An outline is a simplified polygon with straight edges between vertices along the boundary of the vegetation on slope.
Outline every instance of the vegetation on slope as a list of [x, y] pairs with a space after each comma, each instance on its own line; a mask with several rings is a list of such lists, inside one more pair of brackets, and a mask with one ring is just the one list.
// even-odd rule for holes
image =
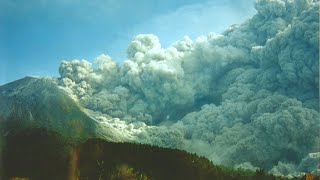
[[34, 180], [41, 180], [86, 179], [91, 180], [111, 179], [118, 180], [122, 179], [161, 180], [163, 179], [168, 180], [172, 179], [177, 180], [181, 179], [185, 180], [190, 179], [194, 180], [199, 179], [275, 179], [286, 179], [266, 174], [262, 169], [255, 172], [240, 170], [234, 170], [220, 166], [215, 166], [212, 162], [205, 158], [180, 150], [164, 148], [160, 148], [155, 146], [127, 143], [114, 143], [99, 139], [90, 139], [84, 143], [80, 144], [73, 144], [63, 138], [58, 134], [54, 132], [50, 132], [45, 129], [29, 129], [6, 135], [4, 139], [3, 154], [3, 163], [4, 171], [1, 179], [9, 179], [13, 177], [22, 177]]

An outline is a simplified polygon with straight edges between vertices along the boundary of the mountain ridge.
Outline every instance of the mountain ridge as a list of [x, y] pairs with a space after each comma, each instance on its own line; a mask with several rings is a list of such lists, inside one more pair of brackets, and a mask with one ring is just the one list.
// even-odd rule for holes
[[[70, 138], [74, 140], [84, 140], [89, 137], [97, 137], [97, 128], [99, 125], [95, 119], [86, 113], [84, 109], [75, 101], [62, 89], [56, 84], [55, 80], [51, 79], [43, 78], [26, 77], [1, 86], [0, 87], [0, 121], [2, 133], [5, 136], [12, 131], [18, 131], [27, 128], [38, 127], [47, 128], [59, 132], [66, 138]], [[110, 141], [122, 141], [121, 136], [111, 130], [108, 132], [100, 132], [101, 136]]]

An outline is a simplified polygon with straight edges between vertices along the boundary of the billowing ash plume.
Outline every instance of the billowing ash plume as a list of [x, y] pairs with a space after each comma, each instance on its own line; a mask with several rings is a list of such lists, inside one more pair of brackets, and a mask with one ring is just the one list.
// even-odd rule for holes
[[314, 162], [319, 160], [320, 143], [319, 84], [319, 2], [308, 0], [257, 0], [256, 5], [257, 14], [241, 25], [233, 25], [221, 35], [212, 33], [207, 36], [200, 37], [194, 41], [187, 37], [175, 43], [170, 48], [162, 48], [158, 38], [151, 34], [135, 36], [127, 51], [128, 59], [120, 66], [107, 55], [99, 55], [93, 65], [85, 60], [63, 61], [59, 69], [60, 75], [60, 85], [85, 107], [90, 114], [106, 126], [116, 127], [133, 141], [183, 149], [204, 155], [217, 163], [240, 168], [265, 168], [276, 174], [290, 175], [294, 172], [309, 172], [316, 169]]

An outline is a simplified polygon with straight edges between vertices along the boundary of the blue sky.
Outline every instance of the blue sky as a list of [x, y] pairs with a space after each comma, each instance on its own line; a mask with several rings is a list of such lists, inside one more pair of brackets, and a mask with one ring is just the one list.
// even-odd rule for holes
[[58, 76], [58, 68], [61, 60], [84, 59], [91, 61], [100, 54], [108, 54], [120, 63], [126, 58], [126, 49], [128, 44], [135, 35], [143, 33], [153, 33], [159, 37], [164, 48], [186, 35], [192, 38], [212, 32], [220, 33], [230, 25], [236, 23], [241, 23], [255, 13], [253, 0], [134, 0], [54, 0], [0, 0], [0, 85], [29, 75], [38, 76]]

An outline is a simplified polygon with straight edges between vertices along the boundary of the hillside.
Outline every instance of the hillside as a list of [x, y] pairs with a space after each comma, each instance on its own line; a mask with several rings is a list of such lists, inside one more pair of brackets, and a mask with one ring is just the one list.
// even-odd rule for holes
[[234, 170], [219, 166], [213, 165], [211, 161], [203, 157], [200, 157], [195, 154], [190, 154], [184, 151], [165, 148], [160, 148], [155, 146], [126, 143], [114, 143], [99, 139], [91, 139], [84, 143], [76, 145], [69, 142], [57, 133], [37, 128], [24, 130], [18, 133], [13, 133], [5, 137], [6, 145], [3, 154], [3, 175], [2, 179], [8, 179], [12, 177], [20, 177], [29, 178], [35, 180], [40, 179], [54, 180], [71, 179], [124, 179], [164, 179], [168, 180], [173, 179], [254, 179], [285, 179], [266, 174], [261, 170], [254, 172], [239, 170]]
[[[78, 104], [78, 103], [63, 90], [59, 87], [53, 79], [38, 78], [30, 77], [25, 77], [25, 78], [0, 86], [0, 128], [3, 135], [4, 135], [28, 128], [46, 128], [58, 132], [63, 136], [78, 141], [78, 140], [82, 141], [89, 137], [95, 137], [97, 134], [96, 130], [99, 125], [94, 118], [90, 117]], [[103, 132], [100, 132], [100, 136], [110, 141], [118, 141], [122, 140], [120, 135], [111, 129], [107, 129]]]

